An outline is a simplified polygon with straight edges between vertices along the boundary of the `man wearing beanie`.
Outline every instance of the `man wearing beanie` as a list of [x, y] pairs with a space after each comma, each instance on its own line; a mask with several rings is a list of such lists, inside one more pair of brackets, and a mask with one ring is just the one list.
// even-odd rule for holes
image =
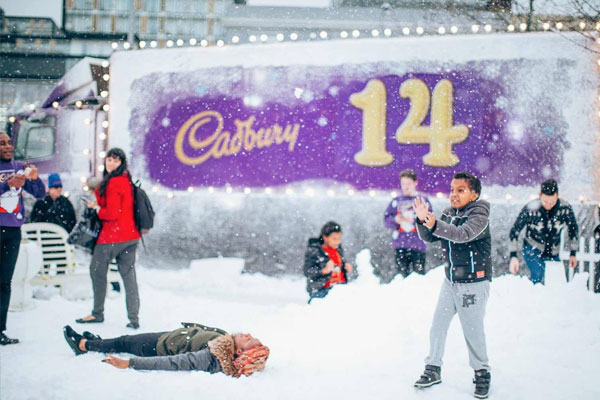
[[66, 197], [62, 195], [62, 183], [59, 175], [55, 173], [49, 175], [48, 180], [48, 192], [44, 199], [36, 202], [33, 209], [31, 217], [31, 222], [45, 222], [55, 224], [64, 228], [67, 232], [71, 232], [76, 223], [75, 211], [72, 204]]

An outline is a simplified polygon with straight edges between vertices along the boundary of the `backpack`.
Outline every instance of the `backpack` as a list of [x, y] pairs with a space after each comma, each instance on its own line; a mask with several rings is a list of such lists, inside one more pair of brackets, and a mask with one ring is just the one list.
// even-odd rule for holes
[[155, 214], [149, 198], [146, 193], [142, 188], [138, 180], [135, 184], [132, 181], [134, 204], [134, 218], [136, 226], [141, 235], [142, 234], [148, 233], [153, 226]]

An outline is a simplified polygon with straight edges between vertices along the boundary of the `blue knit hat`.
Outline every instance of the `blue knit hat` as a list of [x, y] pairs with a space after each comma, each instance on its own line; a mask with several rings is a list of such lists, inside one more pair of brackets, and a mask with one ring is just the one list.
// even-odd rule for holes
[[62, 183], [59, 174], [55, 173], [53, 173], [48, 176], [48, 186], [49, 188], [53, 188], [62, 187]]

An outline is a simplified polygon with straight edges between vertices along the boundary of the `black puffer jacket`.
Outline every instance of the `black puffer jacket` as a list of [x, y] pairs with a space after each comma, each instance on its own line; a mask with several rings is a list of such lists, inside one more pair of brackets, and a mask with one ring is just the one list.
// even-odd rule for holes
[[572, 208], [568, 202], [559, 198], [556, 205], [552, 209], [548, 211], [541, 206], [541, 201], [537, 199], [530, 202], [522, 209], [513, 226], [510, 232], [510, 245], [511, 257], [516, 257], [518, 249], [518, 238], [521, 230], [526, 226], [525, 242], [542, 252], [543, 256], [549, 258], [553, 258], [557, 256], [559, 252], [561, 233], [563, 228], [567, 227], [569, 240], [568, 247], [571, 251], [571, 255], [575, 255], [578, 248], [578, 227], [574, 213]]
[[[331, 274], [322, 274], [321, 271], [329, 261], [330, 259], [327, 253], [322, 249], [322, 241], [318, 238], [311, 238], [308, 242], [303, 270], [304, 274], [307, 278], [307, 290], [310, 295], [324, 288], [325, 284], [329, 281]], [[342, 260], [342, 271], [347, 282], [349, 277], [345, 268], [346, 260], [342, 246], [341, 245], [337, 248]]]
[[441, 240], [446, 276], [452, 282], [461, 282], [465, 283], [492, 280], [491, 239], [489, 225], [489, 213], [490, 207], [489, 203], [483, 200], [478, 200], [470, 203], [461, 209], [448, 208], [444, 210], [441, 217], [437, 220], [432, 230], [430, 230], [417, 220], [418, 233], [422, 240], [430, 242]]
[[56, 224], [64, 228], [67, 232], [71, 232], [76, 223], [76, 218], [74, 209], [72, 204], [66, 197], [61, 195], [54, 202], [48, 194], [43, 200], [38, 200], [35, 204], [31, 216], [31, 222], [44, 222]]

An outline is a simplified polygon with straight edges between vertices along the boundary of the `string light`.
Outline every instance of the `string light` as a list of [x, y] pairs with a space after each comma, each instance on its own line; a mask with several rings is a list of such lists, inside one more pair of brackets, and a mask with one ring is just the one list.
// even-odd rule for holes
[[153, 41], [150, 42], [150, 46], [151, 48], [155, 48], [157, 46], [157, 42], [153, 40]]
[[510, 32], [514, 32], [515, 28], [515, 26], [511, 24], [509, 26], [508, 24], [507, 30]]
[[390, 37], [392, 34], [392, 30], [390, 28], [386, 28], [385, 30], [384, 28], [384, 34], [386, 37]]
[[556, 27], [559, 31], [560, 30], [563, 28], [563, 23], [559, 22], [557, 24], [556, 22]]
[[153, 193], [158, 193], [159, 189], [160, 188], [156, 185], [154, 185], [151, 190], [152, 190]]
[[109, 124], [109, 121], [105, 120], [101, 123], [101, 124], [103, 128], [108, 128]]
[[489, 24], [487, 24], [484, 26], [484, 30], [487, 32], [491, 32], [492, 28], [493, 27]]
[[184, 41], [182, 39], [178, 39], [176, 42], [177, 46], [181, 47], [182, 45], [183, 47]]
[[472, 25], [471, 29], [473, 33], [477, 33], [479, 30], [479, 25], [473, 24], [475, 25]]
[[251, 193], [251, 189], [248, 187], [247, 186], [244, 190], [244, 194], [245, 194], [247, 195]]
[[294, 194], [294, 193], [293, 189], [289, 188], [288, 187], [285, 191], [286, 195], [290, 195], [290, 196]]
[[110, 79], [110, 75], [108, 74], [104, 74], [102, 78], [103, 78], [104, 81], [109, 81]]
[[250, 40], [248, 41], [252, 43], [256, 42], [257, 39], [255, 35], [250, 35], [248, 40]]
[[106, 98], [108, 95], [108, 91], [101, 91], [100, 95], [102, 96], [100, 97]]
[[231, 40], [234, 44], [238, 43], [240, 39], [239, 40], [239, 36], [235, 35], [234, 35]]
[[375, 190], [369, 190], [369, 196], [373, 197], [377, 195], [375, 194], [377, 194]]
[[505, 197], [505, 199], [509, 201], [513, 199], [513, 196], [510, 194], [506, 194]]
[[328, 35], [326, 31], [321, 31], [319, 34], [319, 35], [321, 39], [325, 39], [329, 36]]
[[208, 45], [208, 40], [204, 39], [200, 41], [200, 43], [202, 47], [207, 47]]
[[166, 43], [167, 47], [169, 47], [169, 48], [173, 46], [173, 44], [174, 44], [172, 40], [168, 40]]
[[[422, 35], [424, 32], [424, 28], [423, 28], [420, 26], [419, 25], [416, 29], [416, 31], [418, 35]], [[410, 29], [408, 32], [410, 33]]]
[[456, 34], [458, 31], [458, 27], [456, 26], [451, 26], [450, 31], [452, 32], [450, 33]]
[[521, 23], [519, 26], [521, 31], [523, 31], [524, 32], [527, 28], [527, 24], [525, 23]]
[[355, 193], [355, 192], [353, 189], [349, 189], [347, 193], [348, 193], [349, 196], [353, 196]]
[[54, 101], [53, 103], [52, 101], [52, 106], [54, 109], [58, 109], [59, 105], [60, 104], [56, 101]]
[[99, 165], [97, 168], [97, 169], [99, 172], [103, 172], [104, 170], [104, 165]]
[[392, 191], [390, 194], [391, 197], [394, 198], [398, 196], [396, 195], [398, 195], [396, 191]]
[[354, 30], [352, 31], [352, 35], [354, 38], [358, 38], [360, 35], [360, 31], [356, 30]]
[[16, 120], [17, 119], [13, 116], [10, 116], [8, 119], [10, 123], [14, 123]]
[[272, 189], [270, 187], [266, 187], [264, 191], [265, 193], [265, 194], [269, 195], [272, 194]]
[[98, 155], [100, 159], [101, 157], [103, 160], [106, 156], [106, 152], [104, 151], [100, 151]]
[[443, 35], [446, 33], [446, 29], [442, 26], [438, 28], [438, 34]]
[[348, 38], [348, 32], [344, 30], [345, 31], [341, 31], [340, 33], [340, 37], [344, 39]]
[[294, 32], [290, 34], [290, 38], [293, 42], [294, 41], [298, 39], [298, 34]]
[[374, 37], [378, 37], [380, 33], [379, 30], [375, 29], [374, 28], [371, 32], [371, 35]]
[[84, 120], [84, 124], [88, 125], [91, 124], [91, 119], [87, 118], [85, 119]]
[[208, 188], [208, 192], [210, 193], [214, 193], [215, 189], [211, 186], [209, 187]]
[[283, 33], [278, 33], [276, 36], [276, 40], [280, 42], [284, 40], [285, 37]]
[[268, 36], [265, 34], [261, 34], [260, 39], [262, 42], [266, 42], [268, 40]]
[[118, 47], [118, 43], [116, 42], [112, 42], [111, 45], [112, 49], [116, 50]]
[[123, 45], [124, 49], [128, 50], [130, 47], [131, 46], [129, 42], [125, 42]]
[[194, 188], [195, 187], [189, 186], [187, 190], [190, 194], [191, 193], [194, 192]]
[[226, 189], [226, 192], [229, 194], [231, 194], [233, 191], [232, 187], [230, 186], [229, 185]]
[[311, 197], [315, 195], [315, 193], [314, 189], [310, 188], [309, 188], [305, 190], [305, 193], [306, 195]]
[[582, 20], [579, 24], [580, 29], [583, 30], [586, 28], [586, 23], [583, 21]]
[[83, 102], [79, 100], [78, 99], [75, 103], [75, 105], [77, 108], [81, 108], [83, 106]]
[[110, 108], [109, 104], [104, 104], [102, 107], [103, 111], [107, 112], [111, 109]]
[[197, 43], [197, 39], [195, 38], [191, 38], [190, 40], [189, 38], [189, 43], [191, 46], [195, 46]]
[[168, 192], [167, 195], [168, 198], [171, 199], [174, 197], [174, 193], [172, 192]]
[[440, 199], [444, 197], [444, 194], [441, 192], [437, 192], [436, 195], [437, 198]]
[[108, 68], [110, 64], [109, 65], [109, 61], [105, 60], [103, 62], [102, 60], [101, 66], [104, 68]]
[[550, 24], [547, 22], [546, 21], [543, 25], [543, 29], [546, 31], [550, 29]]
[[217, 44], [218, 47], [220, 47], [224, 46], [224, 41], [222, 40], [218, 40], [216, 44]]
[[402, 33], [405, 35], [409, 35], [410, 33], [410, 28], [406, 27], [405, 26], [402, 30]]

